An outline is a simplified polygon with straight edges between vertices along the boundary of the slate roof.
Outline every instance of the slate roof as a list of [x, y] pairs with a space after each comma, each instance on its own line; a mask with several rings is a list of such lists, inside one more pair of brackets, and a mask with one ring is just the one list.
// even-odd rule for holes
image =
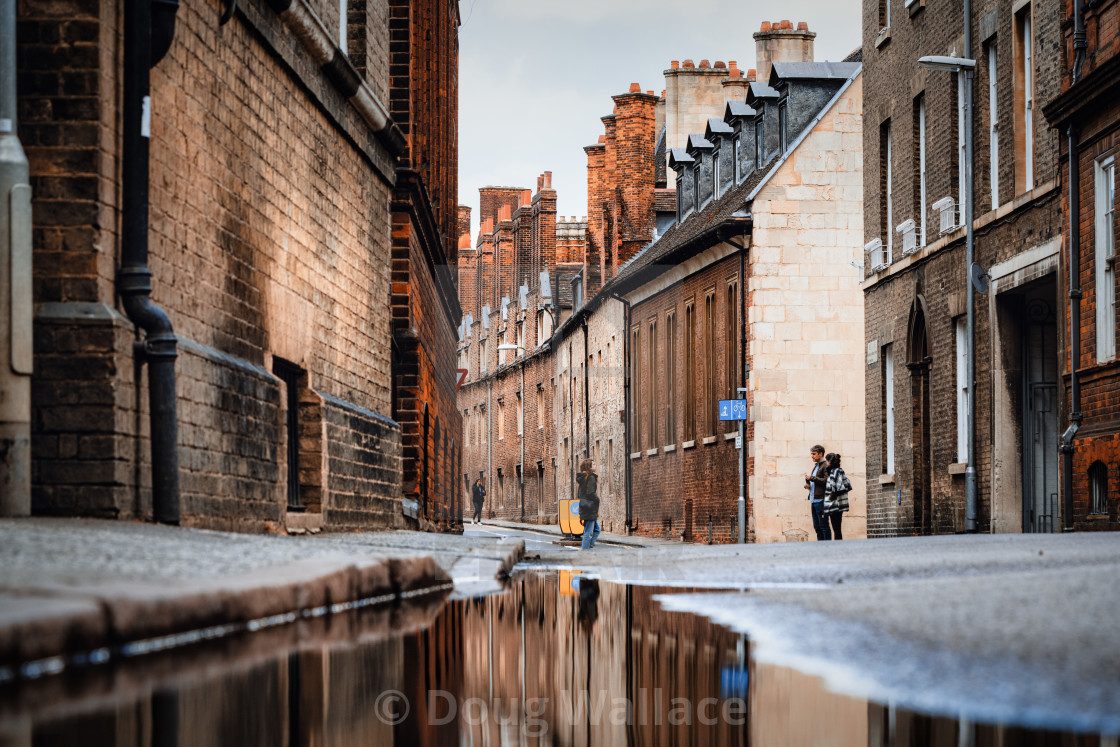
[[861, 63], [855, 62], [845, 62], [837, 63], [823, 61], [819, 62], [777, 62], [773, 64], [769, 81], [771, 86], [781, 80], [814, 79], [820, 80], [827, 79], [835, 79], [846, 80], [860, 68]]
[[706, 139], [711, 140], [712, 134], [731, 134], [735, 131], [723, 118], [716, 117], [714, 118], [709, 118], [707, 123], [705, 135]]
[[757, 114], [756, 110], [749, 106], [745, 102], [731, 101], [726, 104], [724, 117], [725, 121], [735, 118], [746, 118], [755, 116]]
[[685, 148], [672, 148], [670, 151], [670, 166], [679, 163], [693, 163], [695, 160], [688, 152]]
[[747, 220], [744, 212], [746, 199], [780, 160], [780, 156], [776, 156], [762, 168], [754, 170], [744, 182], [729, 190], [718, 200], [711, 202], [701, 212], [691, 214], [680, 223], [673, 225], [660, 238], [633, 257], [607, 285], [618, 291], [641, 284], [660, 273], [659, 265], [674, 264], [717, 242], [715, 231], [718, 227]]
[[667, 180], [667, 131], [664, 127], [661, 132], [656, 146], [654, 159], [655, 165], [655, 174], [654, 176], [655, 184], [665, 184]]

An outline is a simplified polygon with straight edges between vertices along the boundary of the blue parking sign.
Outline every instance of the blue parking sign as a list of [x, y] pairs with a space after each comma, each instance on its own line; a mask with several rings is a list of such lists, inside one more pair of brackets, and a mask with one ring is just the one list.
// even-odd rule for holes
[[738, 399], [734, 400], [719, 400], [719, 421], [734, 421], [747, 419], [747, 402], [743, 399]]

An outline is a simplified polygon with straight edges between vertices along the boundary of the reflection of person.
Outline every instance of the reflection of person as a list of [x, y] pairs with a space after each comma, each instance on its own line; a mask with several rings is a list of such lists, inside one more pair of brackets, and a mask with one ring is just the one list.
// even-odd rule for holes
[[584, 531], [581, 549], [586, 550], [593, 548], [596, 540], [600, 533], [598, 518], [600, 501], [597, 492], [597, 474], [590, 459], [585, 459], [580, 466], [580, 472], [576, 478], [579, 485], [578, 494], [580, 519], [584, 522]]
[[598, 616], [598, 601], [600, 594], [599, 583], [598, 579], [590, 579], [581, 577], [579, 585], [579, 599], [578, 620], [585, 631], [589, 632]]
[[848, 494], [852, 486], [841, 466], [841, 455], [836, 453], [828, 453], [825, 459], [828, 466], [823, 509], [831, 525], [833, 539], [842, 540], [841, 524], [843, 513], [849, 510]]
[[482, 515], [482, 510], [484, 505], [486, 492], [481, 483], [481, 478], [477, 478], [472, 489], [472, 499], [474, 507], [474, 515], [473, 520], [476, 524], [480, 522]]
[[814, 463], [811, 470], [805, 474], [805, 485], [811, 505], [813, 526], [818, 541], [831, 539], [828, 521], [823, 512], [823, 504], [827, 479], [827, 467], [824, 461], [825, 449], [820, 445], [815, 445], [811, 448], [810, 455]]

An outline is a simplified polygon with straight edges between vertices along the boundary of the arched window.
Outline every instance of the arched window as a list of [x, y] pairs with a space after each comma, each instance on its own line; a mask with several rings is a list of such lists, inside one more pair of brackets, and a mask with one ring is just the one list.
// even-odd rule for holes
[[1090, 499], [1089, 514], [1108, 514], [1108, 476], [1107, 469], [1104, 463], [1098, 460], [1090, 466], [1088, 472]]

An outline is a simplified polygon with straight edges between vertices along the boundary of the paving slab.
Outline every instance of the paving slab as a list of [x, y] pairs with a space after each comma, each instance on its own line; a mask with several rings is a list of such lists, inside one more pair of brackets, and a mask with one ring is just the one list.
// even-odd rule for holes
[[472, 559], [471, 582], [487, 577], [487, 592], [523, 556], [523, 543], [502, 543], [491, 538], [400, 532], [307, 535], [299, 537], [246, 535], [118, 521], [34, 518], [0, 520], [0, 665], [13, 671], [30, 661], [231, 624], [239, 624], [300, 611], [323, 609], [360, 600], [395, 600], [452, 588], [457, 565], [465, 558]]

